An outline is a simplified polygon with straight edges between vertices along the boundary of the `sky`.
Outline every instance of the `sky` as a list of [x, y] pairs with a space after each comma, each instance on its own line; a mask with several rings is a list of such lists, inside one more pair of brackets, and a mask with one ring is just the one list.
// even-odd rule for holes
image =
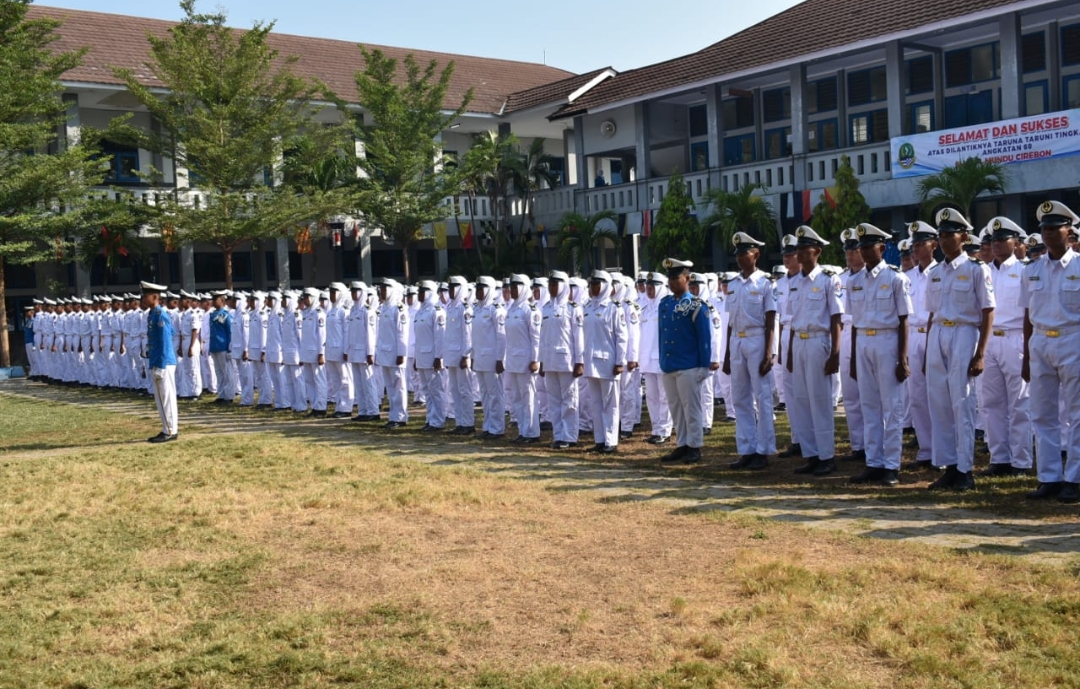
[[[434, 0], [289, 0], [201, 0], [196, 9], [205, 13], [223, 9], [233, 27], [245, 28], [260, 20], [275, 21], [278, 32], [367, 43], [541, 63], [580, 73], [609, 65], [621, 71], [691, 53], [796, 4], [798, 0], [758, 0], [751, 2], [716, 0], [672, 6], [661, 0], [625, 0], [616, 3], [593, 0], [542, 0], [524, 3], [504, 0], [473, 0], [466, 4]], [[181, 18], [179, 2], [168, 0], [38, 0], [35, 4], [173, 20]]]

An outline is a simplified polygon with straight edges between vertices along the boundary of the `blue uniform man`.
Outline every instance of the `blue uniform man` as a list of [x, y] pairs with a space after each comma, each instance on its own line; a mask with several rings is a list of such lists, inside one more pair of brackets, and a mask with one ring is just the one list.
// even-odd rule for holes
[[719, 365], [712, 361], [712, 326], [708, 304], [688, 292], [692, 262], [669, 258], [662, 263], [667, 271], [670, 294], [662, 299], [658, 310], [660, 366], [663, 375], [662, 379], [677, 438], [677, 447], [662, 458], [663, 462], [695, 463], [700, 461], [703, 442], [703, 426], [701, 396], [702, 385]]
[[165, 286], [142, 281], [142, 306], [149, 310], [147, 321], [147, 337], [148, 365], [152, 381], [154, 398], [162, 424], [162, 432], [148, 440], [152, 443], [160, 443], [176, 440], [178, 435], [177, 400], [175, 373], [177, 362], [173, 341], [174, 333], [172, 318], [159, 304], [160, 294], [166, 290]]
[[213, 303], [214, 309], [210, 316], [210, 328], [209, 351], [214, 368], [219, 390], [217, 404], [232, 404], [235, 389], [231, 377], [231, 368], [229, 364], [229, 355], [231, 348], [232, 322], [233, 318], [231, 313], [225, 307], [225, 300], [228, 295], [227, 291], [213, 292]]

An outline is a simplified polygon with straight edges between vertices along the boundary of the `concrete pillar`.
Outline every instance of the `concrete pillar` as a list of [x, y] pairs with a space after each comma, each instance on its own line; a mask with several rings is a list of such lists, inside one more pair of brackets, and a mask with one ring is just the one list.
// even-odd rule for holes
[[1001, 85], [1000, 96], [1000, 119], [1013, 119], [1021, 116], [1024, 109], [1024, 95], [1022, 57], [1022, 38], [1019, 14], [1013, 12], [1000, 17], [999, 22], [1000, 40], [999, 44]]
[[[584, 117], [574, 117], [574, 128], [573, 132], [575, 153], [576, 187], [577, 192], [581, 192], [588, 189], [591, 179], [588, 174], [588, 168], [585, 154], [584, 133]], [[584, 202], [584, 194], [580, 193], [575, 193], [574, 198], [575, 212], [585, 213]]]
[[755, 160], [764, 160], [765, 151], [763, 112], [763, 92], [761, 88], [756, 88], [751, 92], [753, 93], [755, 130], [755, 149], [756, 153]]
[[809, 151], [807, 134], [808, 130], [807, 110], [805, 104], [806, 72], [805, 63], [800, 63], [790, 68], [791, 118], [792, 174], [791, 184], [794, 192], [799, 193], [806, 187], [806, 173], [805, 156]]
[[905, 111], [905, 100], [906, 66], [903, 47], [899, 41], [891, 41], [885, 45], [886, 51], [887, 98], [888, 108], [888, 130], [890, 138], [902, 136]]
[[850, 145], [850, 126], [847, 116], [847, 95], [846, 70], [840, 69], [837, 73], [837, 107], [838, 129], [838, 148], [842, 150], [846, 148]]
[[934, 130], [939, 130], [944, 128], [945, 116], [944, 110], [945, 70], [944, 51], [938, 50], [933, 53], [934, 75], [934, 89], [933, 94], [934, 106], [933, 121], [932, 125]]
[[442, 281], [443, 276], [447, 275], [449, 270], [448, 257], [448, 249], [438, 249], [436, 252], [436, 272], [435, 276], [437, 280]]
[[719, 168], [723, 164], [722, 151], [723, 132], [722, 111], [722, 98], [721, 87], [719, 84], [706, 87], [706, 103], [708, 134], [709, 162], [709, 168]]
[[[372, 255], [371, 245], [370, 230], [365, 228], [362, 232], [360, 239], [361, 267], [362, 280], [370, 286], [373, 282]], [[474, 227], [474, 237], [476, 236]]]
[[1061, 92], [1060, 53], [1060, 35], [1058, 22], [1054, 21], [1047, 26], [1048, 72], [1048, 98], [1049, 112], [1054, 112], [1063, 109], [1063, 100]]
[[649, 141], [649, 134], [650, 120], [648, 103], [640, 102], [634, 105], [635, 124], [636, 166], [636, 180], [648, 180], [651, 176], [651, 153]]
[[278, 281], [278, 285], [281, 290], [287, 290], [291, 289], [290, 263], [289, 256], [289, 240], [286, 238], [278, 238], [276, 241], [276, 258]]
[[181, 279], [182, 285], [182, 289], [189, 291], [195, 291], [194, 248], [194, 244], [184, 244], [180, 249]]

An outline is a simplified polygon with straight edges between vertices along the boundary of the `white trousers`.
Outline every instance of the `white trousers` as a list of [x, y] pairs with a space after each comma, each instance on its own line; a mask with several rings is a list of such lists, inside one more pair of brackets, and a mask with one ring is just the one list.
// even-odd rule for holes
[[426, 417], [425, 422], [430, 426], [437, 428], [443, 428], [446, 422], [447, 408], [447, 369], [435, 370], [421, 368], [417, 370], [420, 381], [420, 389], [418, 393], [422, 394], [426, 405]]
[[251, 360], [245, 361], [239, 359], [234, 359], [239, 387], [241, 406], [250, 406], [254, 404], [254, 374]]
[[[1031, 419], [1036, 441], [1036, 455], [1039, 483], [1066, 481], [1080, 483], [1080, 434], [1076, 430], [1080, 423], [1080, 331], [1067, 332], [1056, 338], [1051, 338], [1036, 330], [1029, 340], [1030, 364], [1030, 382], [1029, 386]], [[1065, 400], [1065, 414], [1069, 427], [1067, 441], [1063, 446], [1059, 409], [1059, 396]], [[1061, 458], [1062, 449], [1067, 453], [1064, 468]]]
[[703, 368], [695, 368], [662, 374], [662, 381], [673, 421], [678, 447], [702, 448], [704, 443], [701, 394], [701, 389], [705, 380], [711, 376], [711, 372]]
[[364, 362], [350, 362], [355, 400], [358, 415], [364, 415], [371, 416], [379, 414], [379, 397], [374, 386], [373, 373], [373, 367]]
[[791, 380], [791, 394], [788, 398], [787, 407], [792, 429], [792, 437], [800, 443], [802, 456], [826, 460], [835, 458], [835, 419], [832, 406], [833, 392], [832, 376], [826, 375], [824, 369], [832, 348], [831, 336], [827, 333], [813, 334], [807, 339], [800, 339], [797, 335], [789, 354], [792, 358], [793, 371], [786, 378]]
[[589, 377], [585, 379], [591, 407], [594, 440], [595, 444], [602, 444], [613, 447], [617, 446], [619, 439], [618, 416], [619, 404], [619, 381]]
[[946, 326], [936, 324], [932, 326], [927, 347], [927, 378], [930, 412], [933, 419], [933, 463], [939, 467], [955, 465], [959, 472], [970, 472], [974, 462], [974, 436], [976, 416], [976, 398], [975, 379], [968, 375], [969, 365], [975, 352], [979, 336], [978, 328], [970, 325]]
[[252, 370], [253, 387], [258, 390], [258, 401], [260, 405], [269, 405], [273, 403], [274, 395], [274, 386], [269, 367], [264, 361], [261, 361], [261, 353], [257, 353], [249, 362]]
[[469, 373], [469, 369], [461, 369], [455, 364], [448, 368], [448, 389], [450, 397], [453, 401], [455, 422], [457, 427], [475, 427], [475, 411], [472, 384]]
[[315, 363], [303, 363], [302, 366], [304, 386], [306, 390], [306, 400], [310, 401], [312, 411], [325, 411], [327, 407], [327, 395], [328, 391], [325, 366]]
[[168, 435], [175, 435], [178, 431], [177, 392], [175, 385], [175, 366], [167, 366], [162, 369], [150, 369], [150, 377], [152, 381], [154, 397], [157, 408], [162, 424], [162, 432]]
[[474, 374], [478, 381], [482, 398], [483, 418], [483, 431], [498, 435], [505, 433], [505, 399], [503, 395], [502, 382], [498, 374], [493, 371], [478, 372], [474, 370]]
[[857, 338], [856, 361], [859, 393], [863, 422], [867, 467], [900, 470], [902, 446], [902, 432], [901, 419], [903, 413], [899, 382], [896, 378], [898, 332], [894, 330], [880, 330], [873, 336], [860, 332]]
[[328, 388], [328, 399], [334, 403], [336, 411], [351, 411], [353, 404], [353, 383], [351, 366], [343, 361], [332, 361], [326, 360], [326, 365]]
[[620, 397], [620, 418], [621, 430], [632, 431], [635, 425], [640, 422], [642, 401], [641, 388], [641, 374], [640, 369], [636, 369], [632, 372], [625, 372], [619, 375]]
[[991, 335], [987, 348], [984, 373], [979, 377], [983, 393], [983, 409], [987, 415], [986, 437], [991, 456], [991, 463], [1011, 465], [1016, 468], [1028, 469], [1032, 467], [1033, 434], [1030, 417], [1028, 384], [1021, 377], [1023, 358], [1023, 333], [1019, 330], [1005, 332], [1003, 336]]
[[591, 389], [588, 384], [587, 379], [583, 376], [577, 379], [579, 405], [579, 432], [592, 432], [594, 428], [593, 415], [593, 408], [591, 396]]
[[291, 407], [292, 401], [292, 381], [286, 379], [285, 372], [286, 366], [281, 363], [266, 363], [268, 373], [273, 382], [274, 396], [274, 405], [276, 409], [286, 409]]
[[529, 372], [507, 372], [503, 374], [507, 381], [507, 386], [510, 392], [509, 405], [513, 412], [513, 417], [517, 420], [519, 435], [528, 438], [536, 438], [540, 436], [538, 407], [536, 403], [536, 386], [537, 374]]
[[673, 427], [673, 421], [663, 381], [663, 373], [649, 373], [644, 373], [646, 403], [651, 421], [651, 436], [670, 437]]
[[926, 344], [927, 334], [918, 332], [918, 327], [910, 327], [908, 343], [909, 365], [912, 374], [907, 381], [907, 400], [911, 423], [914, 428], [919, 447], [916, 459], [920, 461], [930, 460], [932, 456], [932, 420], [930, 412], [926, 375], [923, 370], [926, 354]]
[[386, 389], [389, 405], [388, 420], [398, 422], [407, 422], [408, 418], [407, 405], [407, 377], [404, 364], [400, 366], [379, 366]]
[[304, 377], [304, 364], [284, 364], [282, 374], [286, 385], [291, 385], [291, 393], [289, 397], [294, 412], [303, 412], [307, 410], [309, 402], [308, 393]]
[[202, 351], [199, 360], [203, 386], [203, 390], [212, 395], [217, 395], [218, 391], [218, 386], [216, 372], [208, 351], [208, 344], [202, 343]]
[[[846, 324], [843, 329], [841, 338], [840, 375], [841, 390], [848, 430], [850, 447], [852, 451], [865, 450], [865, 423], [861, 404], [859, 383], [850, 376], [850, 368], [852, 349], [851, 333], [853, 326]], [[926, 444], [929, 448], [929, 437]]]
[[701, 406], [700, 414], [703, 428], [711, 429], [714, 422], [715, 380], [710, 370], [709, 374], [703, 382], [700, 387], [699, 401]]
[[735, 410], [737, 451], [739, 455], [760, 454], [768, 456], [776, 452], [775, 429], [773, 411], [773, 379], [771, 374], [760, 376], [759, 368], [766, 352], [764, 338], [755, 332], [748, 337], [740, 338], [733, 334], [730, 341], [731, 390], [730, 395]]
[[576, 443], [579, 437], [578, 420], [579, 403], [577, 381], [571, 372], [563, 372], [545, 371], [544, 378], [549, 395], [549, 413], [553, 428], [553, 439], [557, 441]]

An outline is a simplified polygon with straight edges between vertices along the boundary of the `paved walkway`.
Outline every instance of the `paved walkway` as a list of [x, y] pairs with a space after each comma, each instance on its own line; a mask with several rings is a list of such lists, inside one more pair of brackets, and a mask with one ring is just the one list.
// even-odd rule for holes
[[[648, 467], [632, 467], [552, 454], [520, 455], [510, 446], [491, 448], [424, 442], [403, 448], [400, 441], [373, 434], [365, 437], [372, 446], [432, 465], [463, 465], [518, 479], [543, 481], [555, 489], [596, 491], [604, 501], [660, 501], [684, 512], [718, 510], [800, 524], [809, 527], [886, 539], [906, 540], [957, 549], [1016, 555], [1033, 560], [1051, 562], [1076, 562], [1080, 551], [1080, 512], [1074, 520], [1050, 522], [1027, 518], [1003, 518], [989, 512], [959, 509], [947, 504], [931, 505], [886, 504], [859, 494], [825, 496], [806, 490], [785, 488], [783, 492], [766, 488], [713, 483], [689, 475], [669, 475]], [[342, 421], [314, 422], [291, 416], [204, 408], [181, 407], [182, 439], [209, 434], [274, 432], [332, 445], [354, 445], [358, 435]], [[47, 386], [22, 380], [0, 382], [0, 394], [74, 404], [89, 404], [79, 390]], [[120, 413], [156, 417], [152, 401], [146, 397], [93, 399], [94, 408]]]

